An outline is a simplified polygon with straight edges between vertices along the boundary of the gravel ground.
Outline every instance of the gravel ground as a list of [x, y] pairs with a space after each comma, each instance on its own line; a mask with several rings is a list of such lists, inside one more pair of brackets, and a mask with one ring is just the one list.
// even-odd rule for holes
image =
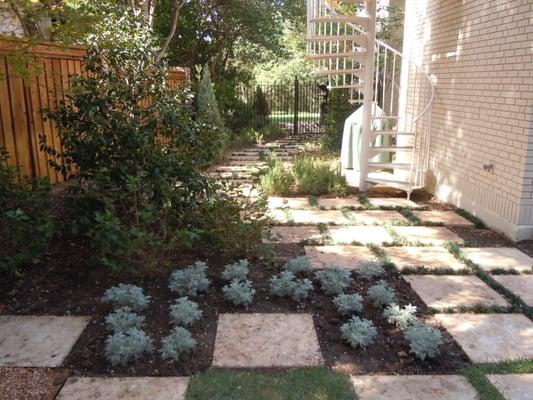
[[53, 400], [68, 374], [67, 370], [63, 370], [44, 368], [22, 368], [2, 367], [0, 370], [0, 400]]

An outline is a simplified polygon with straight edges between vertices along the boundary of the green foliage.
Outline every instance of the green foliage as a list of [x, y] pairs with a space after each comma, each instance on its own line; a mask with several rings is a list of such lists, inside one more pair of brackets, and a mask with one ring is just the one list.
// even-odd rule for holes
[[410, 345], [410, 352], [414, 354], [418, 358], [422, 360], [434, 357], [439, 351], [439, 347], [442, 343], [442, 335], [440, 331], [430, 326], [430, 325], [419, 322], [410, 326], [405, 332], [405, 336]]
[[197, 303], [190, 300], [187, 297], [183, 297], [176, 300], [174, 304], [170, 306], [170, 310], [169, 315], [171, 322], [178, 325], [188, 326], [202, 318], [203, 312], [199, 307]]
[[247, 306], [252, 303], [254, 294], [257, 292], [253, 289], [251, 280], [241, 280], [235, 279], [228, 284], [223, 287], [224, 296], [226, 300], [230, 301], [236, 306], [243, 305]]
[[217, 99], [216, 98], [213, 84], [211, 80], [211, 74], [208, 65], [205, 65], [201, 71], [201, 79], [200, 79], [197, 97], [197, 105], [198, 109], [197, 118], [198, 122], [207, 122], [209, 125], [217, 127], [222, 127], [223, 123], [219, 112]]
[[115, 308], [124, 307], [129, 307], [136, 311], [140, 311], [146, 308], [150, 302], [150, 296], [145, 295], [142, 288], [131, 284], [119, 284], [119, 285], [108, 289], [105, 291], [101, 301], [105, 303], [111, 303]]
[[255, 91], [253, 100], [252, 105], [254, 111], [257, 117], [264, 123], [266, 122], [267, 118], [270, 114], [270, 107], [267, 99], [265, 94], [259, 85], [257, 86]]
[[373, 300], [375, 307], [381, 307], [389, 305], [396, 302], [396, 296], [395, 292], [384, 280], [380, 280], [374, 285], [368, 289], [368, 296]]
[[359, 266], [357, 270], [357, 274], [362, 278], [366, 280], [370, 281], [383, 275], [385, 271], [384, 270], [380, 262], [373, 261], [363, 263]]
[[307, 279], [297, 279], [293, 273], [289, 271], [283, 271], [278, 275], [272, 277], [270, 283], [272, 293], [279, 297], [290, 297], [295, 301], [300, 302], [308, 297], [313, 288], [311, 281]]
[[301, 256], [290, 260], [284, 265], [284, 269], [293, 273], [294, 274], [302, 273], [305, 272], [309, 272], [311, 269], [311, 262], [308, 256]]
[[113, 312], [106, 316], [105, 321], [107, 329], [115, 333], [124, 331], [131, 328], [141, 329], [145, 321], [145, 317], [133, 312], [131, 307], [125, 306], [114, 310]]
[[333, 302], [339, 312], [343, 315], [347, 315], [360, 312], [363, 310], [363, 298], [358, 294], [345, 294], [341, 293], [336, 296], [333, 300]]
[[282, 161], [273, 153], [271, 153], [267, 160], [268, 167], [265, 173], [260, 176], [260, 185], [263, 192], [268, 195], [285, 195], [289, 194], [294, 183], [294, 178], [291, 172], [286, 170]]
[[117, 332], [107, 338], [105, 344], [105, 355], [108, 361], [114, 366], [122, 366], [140, 358], [144, 354], [153, 352], [153, 339], [148, 336], [145, 332], [136, 328], [130, 328], [124, 331]]
[[54, 232], [54, 227], [50, 213], [50, 203], [48, 197], [50, 188], [47, 180], [37, 180], [32, 182], [28, 179], [20, 181], [18, 168], [7, 164], [8, 156], [6, 149], [0, 147], [0, 271], [16, 272], [18, 268], [35, 260], [46, 248]]
[[247, 278], [249, 271], [248, 267], [249, 263], [247, 259], [242, 259], [230, 265], [226, 265], [223, 274], [223, 278], [228, 281], [237, 280], [244, 280]]
[[330, 294], [337, 295], [343, 293], [349, 286], [352, 282], [351, 275], [349, 271], [343, 268], [337, 267], [332, 268], [319, 271], [315, 274], [316, 279], [320, 280], [321, 288], [325, 293]]
[[345, 195], [347, 191], [347, 186], [345, 178], [341, 174], [340, 166], [328, 160], [317, 157], [303, 155], [305, 156], [297, 157], [293, 165], [293, 172], [296, 182], [298, 193], [303, 194], [312, 194], [314, 195], [329, 194], [340, 196]]
[[334, 151], [340, 151], [342, 143], [342, 138], [345, 120], [356, 110], [358, 106], [349, 103], [349, 91], [342, 89], [336, 89], [329, 92], [327, 111], [324, 118], [324, 136], [321, 142], [322, 147], [327, 150]]
[[192, 336], [190, 332], [185, 329], [181, 327], [174, 327], [169, 335], [162, 339], [162, 346], [160, 351], [162, 359], [172, 359], [177, 362], [179, 361], [180, 355], [184, 353], [193, 351], [197, 344], [196, 340]]
[[372, 321], [353, 316], [349, 321], [342, 325], [340, 329], [342, 338], [350, 344], [354, 348], [360, 347], [365, 348], [374, 341], [374, 339], [377, 335], [377, 331]]
[[207, 277], [206, 273], [208, 266], [203, 262], [197, 260], [194, 264], [180, 270], [175, 270], [171, 275], [169, 282], [169, 286], [170, 290], [177, 293], [181, 296], [195, 296], [200, 292], [205, 292], [210, 285], [210, 281]]
[[407, 329], [418, 321], [418, 319], [416, 315], [417, 307], [410, 304], [407, 305], [402, 308], [402, 307], [396, 304], [391, 304], [385, 308], [383, 312], [383, 315], [387, 320], [390, 323], [397, 326], [400, 330], [406, 331]]

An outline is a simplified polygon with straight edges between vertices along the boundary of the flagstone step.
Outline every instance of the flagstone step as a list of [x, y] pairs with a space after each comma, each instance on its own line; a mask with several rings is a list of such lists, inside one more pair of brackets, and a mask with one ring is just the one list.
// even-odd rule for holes
[[431, 211], [412, 211], [413, 215], [420, 219], [424, 223], [441, 223], [445, 225], [466, 226], [474, 226], [474, 223], [463, 217], [453, 211], [429, 210]]
[[481, 248], [466, 248], [462, 249], [463, 254], [470, 260], [484, 270], [488, 272], [499, 269], [508, 271], [513, 270], [524, 272], [525, 271], [533, 271], [533, 258], [515, 248], [503, 247], [485, 247]]
[[308, 197], [284, 197], [268, 196], [268, 206], [270, 210], [287, 208], [294, 209], [308, 209], [311, 207], [310, 202]]
[[529, 274], [527, 275], [494, 275], [493, 278], [495, 280], [510, 291], [521, 298], [529, 307], [533, 307], [533, 275]]
[[359, 211], [352, 211], [346, 214], [339, 210], [286, 210], [276, 209], [269, 211], [269, 216], [275, 223], [282, 224], [292, 223], [299, 224], [317, 224], [356, 225], [377, 225], [391, 223], [406, 223], [409, 221], [399, 213], [395, 211], [383, 210], [375, 210], [369, 211], [365, 210]]
[[374, 207], [393, 208], [403, 208], [407, 207], [415, 209], [420, 207], [418, 204], [410, 200], [403, 198], [377, 198], [369, 197], [368, 200], [370, 204]]
[[486, 376], [492, 384], [500, 391], [506, 400], [531, 400], [533, 397], [533, 374], [529, 373], [530, 374], [490, 374]]
[[408, 241], [414, 243], [418, 242], [426, 245], [441, 246], [449, 242], [463, 244], [464, 240], [455, 233], [444, 227], [435, 227], [413, 226], [395, 226], [391, 228], [399, 235], [403, 237]]
[[446, 269], [450, 269], [456, 271], [461, 271], [467, 269], [466, 265], [454, 257], [446, 248], [433, 246], [431, 247], [414, 247], [403, 246], [399, 247], [388, 247], [384, 248], [385, 253], [387, 254], [391, 262], [401, 271], [407, 268], [413, 268], [422, 267], [433, 270]]
[[328, 229], [331, 241], [336, 244], [350, 244], [354, 243], [361, 244], [370, 244], [381, 245], [385, 243], [391, 243], [394, 241], [392, 237], [383, 227], [375, 226], [329, 226]]
[[316, 226], [275, 226], [270, 228], [271, 232], [270, 236], [264, 238], [263, 242], [270, 243], [290, 244], [311, 243], [323, 243], [323, 239], [322, 235]]
[[313, 269], [323, 269], [335, 267], [341, 267], [350, 270], [357, 270], [360, 265], [365, 262], [376, 261], [375, 255], [365, 246], [334, 246], [330, 245], [326, 246], [304, 246], [305, 254], [309, 257]]

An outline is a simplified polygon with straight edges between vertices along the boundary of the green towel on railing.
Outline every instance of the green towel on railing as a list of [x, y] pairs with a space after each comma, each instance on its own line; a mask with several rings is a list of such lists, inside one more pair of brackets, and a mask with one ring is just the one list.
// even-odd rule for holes
[[[342, 168], [359, 170], [359, 163], [361, 148], [363, 112], [363, 107], [361, 106], [345, 120], [341, 151], [341, 162]], [[372, 126], [372, 130], [386, 130], [390, 129], [390, 122], [385, 119], [373, 120]], [[389, 146], [391, 142], [391, 136], [389, 135], [375, 137], [374, 146]], [[371, 159], [372, 162], [391, 162], [391, 152], [382, 152]], [[375, 116], [386, 116], [385, 112], [378, 106], [373, 104], [371, 113]]]

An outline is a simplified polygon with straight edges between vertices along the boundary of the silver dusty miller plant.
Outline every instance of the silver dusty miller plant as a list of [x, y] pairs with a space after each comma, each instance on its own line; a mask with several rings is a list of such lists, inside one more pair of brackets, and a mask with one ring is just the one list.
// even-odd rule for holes
[[376, 307], [382, 307], [396, 302], [396, 292], [383, 280], [379, 280], [376, 284], [369, 288], [367, 293], [370, 298], [373, 302]]
[[417, 307], [410, 304], [403, 307], [403, 308], [397, 304], [391, 304], [385, 308], [383, 312], [383, 315], [388, 322], [396, 326], [400, 329], [404, 331], [414, 324], [419, 320], [416, 315]]
[[254, 295], [257, 292], [253, 289], [251, 280], [241, 280], [235, 279], [228, 284], [224, 286], [223, 289], [225, 299], [232, 302], [236, 306], [242, 305], [247, 306], [252, 303]]
[[198, 261], [184, 269], [175, 270], [171, 275], [169, 282], [169, 286], [170, 290], [177, 293], [181, 296], [195, 296], [200, 292], [205, 292], [209, 286], [210, 282], [206, 274], [208, 267], [204, 262]]
[[351, 275], [349, 271], [343, 268], [337, 267], [332, 267], [334, 268], [319, 271], [314, 275], [319, 281], [321, 285], [321, 288], [325, 293], [335, 295], [342, 293], [347, 289], [352, 282]]
[[349, 343], [354, 348], [360, 347], [364, 348], [372, 343], [377, 334], [377, 331], [372, 321], [353, 316], [349, 321], [342, 325], [340, 329], [343, 339]]
[[341, 293], [334, 298], [333, 302], [339, 312], [343, 315], [348, 315], [362, 311], [363, 307], [363, 298], [358, 294], [343, 294]]
[[439, 347], [442, 343], [442, 335], [440, 331], [427, 324], [421, 322], [417, 322], [409, 327], [405, 332], [405, 336], [410, 345], [410, 352], [414, 354], [418, 358], [422, 360], [433, 357], [439, 353]]
[[179, 359], [181, 354], [191, 352], [195, 348], [197, 344], [196, 340], [192, 337], [191, 333], [184, 328], [180, 327], [175, 327], [168, 336], [162, 339], [162, 346], [160, 352], [162, 359], [172, 359], [177, 362]]
[[174, 304], [170, 306], [170, 310], [169, 315], [170, 321], [175, 324], [184, 326], [188, 326], [199, 320], [202, 317], [203, 313], [196, 302], [192, 301], [187, 297], [183, 297], [176, 300]]
[[135, 328], [129, 328], [129, 329], [115, 333], [107, 338], [105, 344], [105, 355], [108, 360], [114, 366], [121, 365], [125, 365], [140, 358], [144, 354], [153, 352], [153, 340], [146, 333], [139, 329]]
[[300, 302], [309, 297], [310, 292], [313, 290], [312, 282], [307, 279], [296, 279], [295, 275], [291, 272], [286, 270], [277, 275], [272, 277], [270, 283], [272, 295], [273, 294], [279, 297], [290, 297], [295, 301]]
[[294, 274], [302, 273], [305, 272], [309, 272], [311, 269], [311, 262], [308, 256], [300, 256], [290, 260], [284, 265], [284, 269], [293, 273]]
[[249, 261], [245, 259], [242, 259], [230, 265], [226, 265], [223, 273], [223, 277], [226, 281], [230, 282], [234, 280], [246, 280], [249, 272]]
[[370, 281], [379, 277], [383, 275], [385, 271], [380, 262], [374, 261], [371, 261], [360, 264], [357, 270], [357, 274], [362, 278], [366, 280]]
[[129, 306], [124, 306], [126, 307], [121, 307], [115, 310], [105, 317], [105, 322], [107, 329], [115, 333], [119, 332], [124, 331], [130, 328], [135, 328], [140, 329], [144, 323], [145, 317], [138, 314], [134, 312]]
[[147, 307], [150, 301], [150, 296], [146, 296], [143, 291], [143, 289], [137, 286], [129, 284], [120, 284], [117, 286], [107, 289], [101, 299], [102, 302], [107, 303], [111, 303], [115, 308], [127, 306], [136, 311], [141, 311]]

